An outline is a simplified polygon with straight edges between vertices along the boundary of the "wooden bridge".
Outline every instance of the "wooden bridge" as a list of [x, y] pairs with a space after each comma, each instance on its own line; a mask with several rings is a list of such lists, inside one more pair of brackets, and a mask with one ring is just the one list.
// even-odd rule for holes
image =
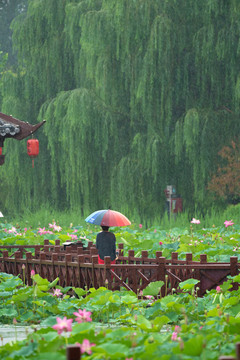
[[[105, 257], [103, 265], [98, 264], [98, 256], [97, 250], [93, 242], [89, 242], [85, 249], [81, 241], [68, 246], [60, 246], [60, 240], [55, 240], [55, 245], [51, 245], [48, 240], [44, 240], [44, 245], [25, 245], [0, 246], [0, 272], [4, 272], [25, 278], [26, 283], [32, 285], [31, 270], [50, 281], [59, 276], [59, 285], [63, 287], [67, 286], [85, 288], [97, 288], [104, 286], [112, 290], [118, 290], [122, 287], [138, 294], [150, 283], [156, 281], [163, 281], [164, 285], [161, 289], [161, 296], [165, 296], [173, 291], [180, 292], [178, 288], [179, 283], [190, 278], [199, 279], [198, 296], [203, 296], [207, 290], [214, 289], [226, 280], [228, 275], [234, 276], [239, 273], [239, 267], [238, 258], [234, 256], [230, 258], [230, 263], [217, 263], [207, 262], [207, 255], [201, 254], [199, 262], [192, 260], [192, 253], [187, 253], [185, 260], [178, 260], [178, 252], [173, 252], [170, 260], [162, 256], [162, 251], [157, 251], [155, 258], [148, 258], [148, 252], [143, 250], [140, 257], [135, 257], [134, 250], [129, 250], [127, 256], [124, 255], [124, 249], [123, 244], [119, 244], [119, 256], [115, 264], [111, 266], [110, 257]], [[239, 286], [235, 282], [232, 287], [235, 289]], [[23, 276], [23, 267], [25, 276]]]

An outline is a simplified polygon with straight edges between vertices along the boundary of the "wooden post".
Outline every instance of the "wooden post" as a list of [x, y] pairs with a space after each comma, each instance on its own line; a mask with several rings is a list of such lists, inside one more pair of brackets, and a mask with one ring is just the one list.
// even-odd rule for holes
[[104, 263], [105, 267], [104, 272], [104, 276], [105, 282], [107, 279], [108, 285], [109, 286], [104, 285], [110, 290], [112, 290], [112, 278], [110, 273], [111, 267], [111, 257], [109, 256], [105, 256], [104, 259]]
[[178, 253], [176, 252], [172, 252], [171, 255], [171, 262], [174, 263], [178, 260]]
[[2, 252], [3, 258], [3, 272], [7, 272], [6, 261], [8, 257], [8, 251], [7, 250], [3, 250]]
[[54, 252], [56, 253], [60, 253], [61, 249], [61, 246], [59, 245], [55, 245], [54, 248]]
[[[55, 263], [56, 262], [58, 261], [58, 253], [53, 253], [52, 255], [52, 259], [53, 275], [54, 280], [57, 276], [56, 272]], [[59, 278], [59, 282], [61, 281]]]
[[156, 257], [157, 259], [161, 257], [162, 257], [162, 251], [156, 251]]
[[48, 253], [50, 249], [49, 246], [49, 240], [48, 239], [44, 239], [44, 245], [43, 249], [45, 253]]
[[84, 263], [84, 255], [82, 254], [80, 255], [78, 255], [78, 260], [80, 263]]
[[88, 242], [88, 248], [87, 246], [88, 250], [93, 246], [93, 242], [91, 241]]
[[45, 253], [49, 253], [49, 245], [44, 245], [44, 248], [43, 249]]
[[236, 345], [236, 360], [240, 360], [240, 342], [237, 342]]
[[8, 258], [8, 251], [7, 250], [3, 250], [2, 252], [3, 258]]
[[142, 260], [142, 264], [144, 264], [144, 259], [145, 261], [148, 257], [148, 251], [146, 250], [142, 250], [141, 254]]
[[[232, 276], [236, 276], [238, 273], [238, 257], [234, 256], [230, 257], [230, 273], [231, 271], [230, 275]], [[231, 284], [233, 285], [232, 290], [237, 290], [238, 288], [238, 283], [234, 282]]]
[[98, 255], [92, 255], [92, 274], [93, 286], [96, 290], [99, 286], [97, 280], [96, 271], [99, 270], [94, 267], [94, 264], [98, 264]]
[[166, 261], [165, 257], [160, 257], [159, 260], [158, 272], [157, 276], [157, 280], [159, 281], [163, 281], [164, 283], [164, 284], [161, 289], [161, 295], [162, 297], [165, 296], [165, 265]]
[[36, 259], [40, 257], [39, 256], [41, 249], [41, 245], [36, 245], [35, 248], [35, 257]]
[[32, 259], [32, 253], [30, 252], [26, 252], [26, 263], [25, 274], [27, 285], [31, 285], [31, 271], [29, 261], [30, 260]]
[[86, 284], [84, 282], [84, 278], [82, 274], [82, 271], [81, 264], [85, 263], [84, 262], [84, 255], [79, 255], [77, 256], [78, 262], [78, 270], [79, 282], [79, 286], [80, 288], [84, 288]]
[[60, 246], [60, 239], [56, 239], [55, 241], [55, 245], [58, 246]]
[[80, 360], [81, 358], [81, 351], [79, 346], [73, 345], [68, 345], [66, 349], [66, 352], [67, 360]]
[[230, 266], [231, 276], [234, 276], [238, 274], [238, 257], [235, 256], [231, 256], [230, 259]]
[[128, 253], [128, 262], [129, 264], [133, 264], [134, 262], [134, 260], [129, 259], [132, 257], [134, 257], [134, 250], [129, 250]]
[[77, 254], [80, 255], [84, 253], [83, 247], [81, 246], [80, 245], [77, 249]]
[[[192, 261], [192, 253], [186, 253], [186, 264], [190, 264]], [[191, 270], [187, 270], [186, 268], [186, 275], [188, 278], [189, 274], [191, 274]]]
[[69, 269], [70, 271], [70, 266], [68, 266], [69, 262], [70, 264], [72, 260], [72, 255], [70, 254], [66, 254], [65, 257], [65, 275], [66, 273], [65, 278], [65, 286], [70, 286], [70, 276]]
[[119, 252], [119, 256], [124, 256], [124, 244], [123, 243], [119, 243], [118, 246]]
[[20, 251], [16, 251], [14, 255], [15, 255], [14, 260], [14, 275], [16, 276], [18, 275], [17, 266], [17, 259], [20, 259], [21, 253]]
[[96, 247], [91, 247], [90, 250], [90, 255], [98, 255], [98, 249], [97, 251]]
[[18, 250], [17, 250], [20, 254], [19, 258], [23, 258], [23, 247], [21, 246], [20, 245]]
[[[141, 262], [142, 264], [149, 263], [148, 255], [148, 251], [146, 250], [142, 250], [141, 255], [142, 259]], [[134, 274], [135, 278], [134, 281], [134, 285], [136, 288], [136, 292], [138, 287], [139, 285], [140, 287], [140, 282], [137, 282], [136, 278], [136, 274], [137, 274], [134, 268]], [[152, 277], [151, 270], [148, 270], [147, 272], [149, 276], [150, 279]], [[145, 272], [143, 268], [142, 271], [143, 275], [146, 275], [146, 270]], [[143, 279], [142, 278], [142, 283], [144, 284], [147, 282]]]
[[192, 253], [186, 253], [186, 263], [188, 263], [192, 261]]
[[207, 263], [207, 255], [205, 254], [200, 254], [200, 263], [203, 264]]
[[44, 252], [40, 252], [40, 276], [44, 278], [44, 274], [42, 261], [46, 260], [46, 254]]

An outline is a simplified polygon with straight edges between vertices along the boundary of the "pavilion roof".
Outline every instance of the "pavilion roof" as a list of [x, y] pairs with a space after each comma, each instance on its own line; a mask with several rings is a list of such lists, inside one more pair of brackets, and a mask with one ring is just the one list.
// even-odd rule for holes
[[0, 147], [3, 146], [3, 141], [7, 138], [14, 138], [18, 140], [21, 140], [31, 135], [41, 127], [45, 122], [45, 120], [42, 121], [42, 122], [35, 125], [32, 125], [27, 122], [22, 121], [11, 116], [12, 115], [7, 115], [0, 112]]

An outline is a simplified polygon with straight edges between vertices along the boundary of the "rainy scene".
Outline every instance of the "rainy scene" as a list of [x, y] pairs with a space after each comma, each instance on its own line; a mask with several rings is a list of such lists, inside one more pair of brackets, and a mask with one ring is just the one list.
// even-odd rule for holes
[[240, 0], [0, 0], [0, 360], [240, 360]]

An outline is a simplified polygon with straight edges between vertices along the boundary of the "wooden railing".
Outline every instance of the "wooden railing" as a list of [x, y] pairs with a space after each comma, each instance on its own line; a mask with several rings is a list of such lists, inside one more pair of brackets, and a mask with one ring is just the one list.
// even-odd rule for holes
[[[155, 258], [148, 258], [148, 252], [143, 250], [140, 257], [134, 257], [134, 250], [128, 250], [128, 256], [124, 256], [124, 251], [123, 244], [119, 244], [119, 255], [115, 265], [111, 265], [110, 257], [105, 257], [103, 265], [98, 264], [98, 259], [97, 250], [93, 243], [89, 243], [85, 249], [80, 243], [65, 248], [56, 240], [55, 245], [51, 245], [46, 239], [43, 246], [40, 245], [30, 246], [33, 252], [29, 251], [29, 246], [18, 246], [13, 248], [17, 250], [12, 255], [13, 246], [1, 247], [0, 267], [0, 271], [16, 275], [20, 275], [23, 279], [23, 268], [26, 281], [30, 286], [32, 283], [31, 274], [31, 270], [50, 281], [59, 276], [59, 285], [63, 287], [67, 286], [85, 288], [105, 286], [112, 290], [120, 289], [121, 287], [139, 294], [149, 283], [160, 280], [164, 282], [161, 292], [161, 296], [165, 296], [173, 291], [179, 291], [178, 286], [179, 283], [190, 278], [194, 278], [199, 280], [198, 288], [198, 295], [201, 296], [205, 294], [207, 290], [210, 290], [221, 284], [226, 280], [228, 275], [233, 276], [239, 274], [239, 266], [237, 257], [231, 257], [229, 263], [208, 263], [206, 254], [200, 255], [200, 262], [192, 261], [192, 254], [189, 252], [184, 260], [179, 260], [176, 252], [172, 253], [170, 260], [162, 256], [162, 251], [157, 251]], [[234, 283], [233, 288], [236, 289], [238, 284]]]

